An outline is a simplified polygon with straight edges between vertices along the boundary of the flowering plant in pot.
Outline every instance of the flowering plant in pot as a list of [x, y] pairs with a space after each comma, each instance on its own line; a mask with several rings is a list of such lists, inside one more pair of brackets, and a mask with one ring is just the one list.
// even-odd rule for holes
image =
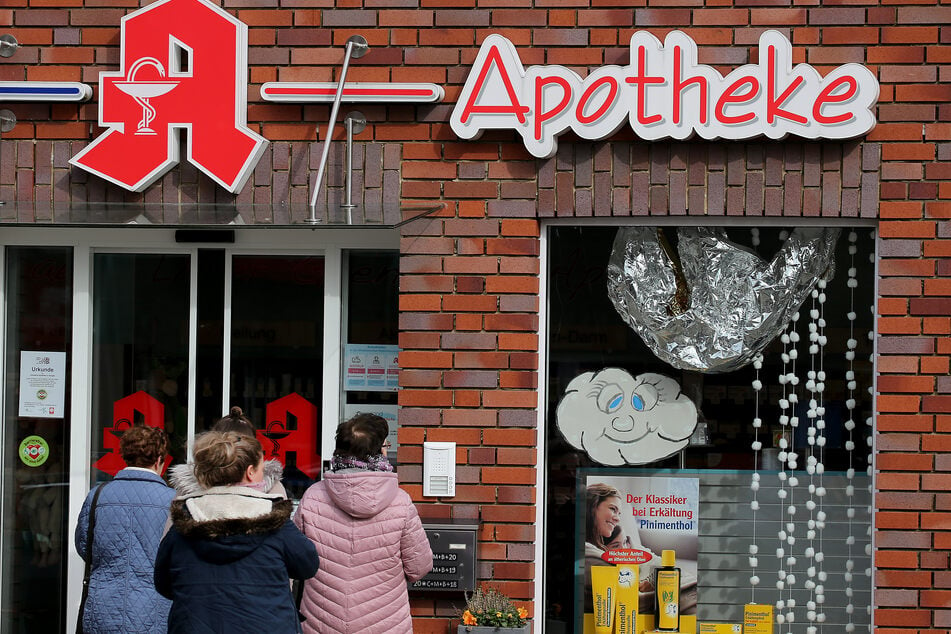
[[458, 627], [458, 633], [471, 633], [480, 634], [503, 631], [507, 634], [527, 633], [530, 629], [527, 619], [528, 613], [524, 608], [515, 606], [511, 599], [496, 589], [480, 587], [471, 595], [466, 594], [466, 608], [461, 616], [463, 624]]

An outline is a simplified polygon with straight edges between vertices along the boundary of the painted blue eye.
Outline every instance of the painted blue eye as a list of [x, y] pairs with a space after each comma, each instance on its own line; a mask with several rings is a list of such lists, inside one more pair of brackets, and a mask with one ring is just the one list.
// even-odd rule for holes
[[613, 384], [607, 384], [596, 394], [596, 400], [598, 409], [607, 414], [612, 414], [623, 407], [626, 399], [626, 393], [620, 386]]
[[641, 396], [636, 393], [632, 395], [632, 405], [636, 411], [643, 411], [645, 408], [645, 403]]

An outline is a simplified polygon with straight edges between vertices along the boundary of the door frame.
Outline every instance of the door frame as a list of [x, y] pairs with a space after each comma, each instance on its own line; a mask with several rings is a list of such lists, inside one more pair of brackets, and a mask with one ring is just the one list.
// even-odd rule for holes
[[[21, 226], [4, 228], [0, 238], [0, 280], [4, 280], [5, 246], [68, 246], [73, 248], [73, 303], [71, 355], [69, 481], [67, 534], [63, 540], [67, 558], [66, 626], [75, 625], [81, 596], [84, 562], [72, 546], [72, 537], [92, 474], [90, 455], [91, 443], [92, 301], [93, 297], [92, 260], [95, 253], [190, 253], [189, 362], [188, 432], [190, 459], [195, 417], [195, 369], [197, 342], [197, 256], [199, 248], [223, 248], [226, 252], [225, 289], [225, 333], [230, 325], [231, 289], [231, 264], [233, 255], [307, 255], [324, 257], [323, 348], [323, 379], [320, 409], [323, 422], [339, 419], [341, 408], [343, 337], [346, 323], [344, 250], [399, 250], [399, 230], [385, 227], [338, 228], [320, 227], [228, 226], [234, 233], [234, 243], [176, 243], [174, 227], [80, 227]], [[336, 425], [321, 424], [321, 455], [329, 455], [333, 450]], [[5, 338], [4, 321], [6, 301], [4, 284], [0, 283], [0, 332]], [[230, 362], [230, 339], [225, 337], [223, 360], [225, 380]], [[228, 408], [226, 388], [223, 392], [223, 412]], [[3, 406], [4, 393], [0, 390], [0, 412]], [[0, 470], [5, 458], [0, 454]], [[0, 429], [0, 442], [6, 432]]]

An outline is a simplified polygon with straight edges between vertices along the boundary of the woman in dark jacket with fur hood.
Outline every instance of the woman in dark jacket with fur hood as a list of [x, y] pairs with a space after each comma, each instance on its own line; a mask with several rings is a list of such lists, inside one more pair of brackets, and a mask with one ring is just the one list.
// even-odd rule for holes
[[[169, 470], [169, 481], [181, 497], [189, 496], [200, 491], [201, 487], [194, 475], [194, 463], [182, 463], [172, 466]], [[238, 406], [232, 406], [228, 414], [217, 420], [211, 430], [218, 432], [234, 432], [256, 438], [256, 429], [254, 425]], [[264, 459], [264, 484], [256, 488], [283, 498], [288, 498], [286, 490], [282, 483], [283, 467], [280, 461], [276, 459]]]
[[205, 633], [266, 632], [270, 634], [288, 634], [301, 631], [297, 610], [290, 589], [290, 580], [311, 578], [318, 569], [318, 557], [313, 545], [290, 520], [293, 502], [261, 490], [264, 486], [263, 449], [255, 438], [231, 432], [207, 432], [196, 439], [194, 450], [194, 475], [203, 489], [172, 502], [172, 527], [160, 545], [155, 568], [155, 587], [162, 595], [172, 600], [168, 633], [201, 634]]

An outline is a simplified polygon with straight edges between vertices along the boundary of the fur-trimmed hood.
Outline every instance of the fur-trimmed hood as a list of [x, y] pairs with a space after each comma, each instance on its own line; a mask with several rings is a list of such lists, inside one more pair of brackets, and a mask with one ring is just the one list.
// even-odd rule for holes
[[[204, 490], [195, 477], [193, 463], [182, 463], [170, 467], [168, 471], [168, 480], [175, 489], [180, 497], [187, 497], [198, 493]], [[265, 490], [271, 492], [281, 481], [283, 474], [283, 467], [278, 459], [264, 460], [264, 474]]]
[[290, 518], [293, 508], [293, 502], [243, 486], [222, 486], [208, 489], [187, 497], [174, 500], [171, 506], [171, 517], [174, 528], [191, 543], [199, 557], [209, 562], [222, 564], [237, 560], [254, 551], [270, 535], [279, 531]]

